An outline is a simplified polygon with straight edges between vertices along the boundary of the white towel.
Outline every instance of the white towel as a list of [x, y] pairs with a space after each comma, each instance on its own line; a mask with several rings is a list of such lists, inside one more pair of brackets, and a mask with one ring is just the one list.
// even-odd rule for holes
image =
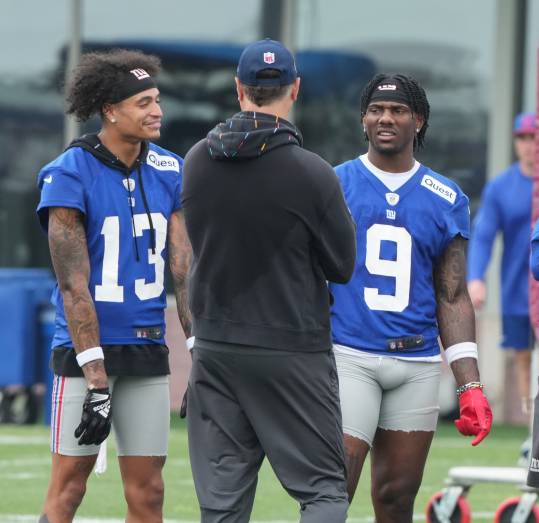
[[102, 474], [106, 472], [107, 466], [107, 444], [106, 439], [100, 446], [97, 458], [94, 469], [95, 474], [98, 475]]

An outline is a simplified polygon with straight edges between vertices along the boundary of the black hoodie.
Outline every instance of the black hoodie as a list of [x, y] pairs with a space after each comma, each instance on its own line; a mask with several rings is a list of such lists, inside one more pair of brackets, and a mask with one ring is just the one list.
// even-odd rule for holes
[[355, 260], [355, 226], [348, 210], [337, 178], [331, 166], [315, 154], [303, 149], [301, 134], [293, 125], [272, 115], [243, 111], [215, 127], [206, 138], [195, 145], [186, 156], [183, 171], [182, 205], [194, 255], [190, 283], [190, 297], [194, 334], [199, 339], [295, 351], [322, 351], [331, 348], [328, 292], [326, 280], [343, 283], [351, 277]]

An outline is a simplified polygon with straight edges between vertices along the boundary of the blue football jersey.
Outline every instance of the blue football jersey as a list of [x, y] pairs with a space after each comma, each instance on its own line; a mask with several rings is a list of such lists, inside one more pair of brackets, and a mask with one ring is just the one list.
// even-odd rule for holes
[[[95, 304], [100, 332], [101, 345], [164, 343], [166, 295], [164, 288], [164, 271], [167, 258], [167, 224], [172, 213], [180, 208], [181, 170], [183, 160], [175, 154], [150, 143], [148, 153], [141, 161], [139, 169], [155, 235], [155, 253], [151, 250], [150, 221], [144, 205], [139, 176], [136, 169], [127, 176], [121, 171], [103, 162], [87, 150], [77, 146], [70, 148], [42, 169], [38, 176], [38, 185], [41, 191], [38, 213], [43, 229], [47, 229], [49, 207], [77, 208], [84, 216], [91, 271], [89, 289]], [[62, 295], [57, 286], [51, 299], [56, 308], [56, 327], [52, 346], [73, 347], [65, 317]]]
[[[358, 158], [335, 167], [341, 182], [346, 201], [357, 224], [357, 254], [356, 267], [352, 279], [346, 285], [330, 284], [335, 301], [332, 310], [332, 329], [334, 343], [362, 350], [407, 357], [427, 357], [439, 354], [436, 302], [433, 273], [437, 261], [450, 241], [459, 234], [468, 240], [470, 225], [468, 198], [455, 183], [422, 165], [412, 177], [395, 192], [390, 191]], [[407, 343], [405, 351], [402, 344], [405, 338]]]

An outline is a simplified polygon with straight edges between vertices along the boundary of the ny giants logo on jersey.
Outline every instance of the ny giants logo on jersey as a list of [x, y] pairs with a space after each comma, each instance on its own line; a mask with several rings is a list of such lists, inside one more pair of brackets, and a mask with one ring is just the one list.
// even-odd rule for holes
[[456, 199], [457, 193], [449, 187], [429, 175], [425, 175], [421, 181], [421, 185], [426, 188], [453, 204], [454, 204]]
[[173, 157], [169, 156], [160, 155], [154, 152], [155, 151], [150, 151], [147, 157], [147, 164], [152, 166], [159, 170], [164, 171], [172, 170], [179, 173], [179, 163], [177, 159]]
[[391, 220], [395, 220], [396, 218], [396, 211], [391, 209], [386, 209], [386, 218]]

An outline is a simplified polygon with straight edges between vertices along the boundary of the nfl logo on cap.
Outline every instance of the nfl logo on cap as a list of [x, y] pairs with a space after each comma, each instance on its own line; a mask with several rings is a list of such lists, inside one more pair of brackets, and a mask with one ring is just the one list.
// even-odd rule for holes
[[272, 52], [265, 52], [263, 55], [263, 61], [268, 64], [273, 64], [275, 61], [275, 54]]
[[[293, 55], [284, 45], [277, 41], [269, 39], [264, 39], [249, 45], [242, 52], [238, 63], [237, 72], [237, 76], [242, 84], [252, 86], [262, 86], [273, 87], [289, 85], [295, 82], [297, 76], [297, 72]], [[274, 74], [265, 78], [264, 74], [258, 74], [271, 68]]]

